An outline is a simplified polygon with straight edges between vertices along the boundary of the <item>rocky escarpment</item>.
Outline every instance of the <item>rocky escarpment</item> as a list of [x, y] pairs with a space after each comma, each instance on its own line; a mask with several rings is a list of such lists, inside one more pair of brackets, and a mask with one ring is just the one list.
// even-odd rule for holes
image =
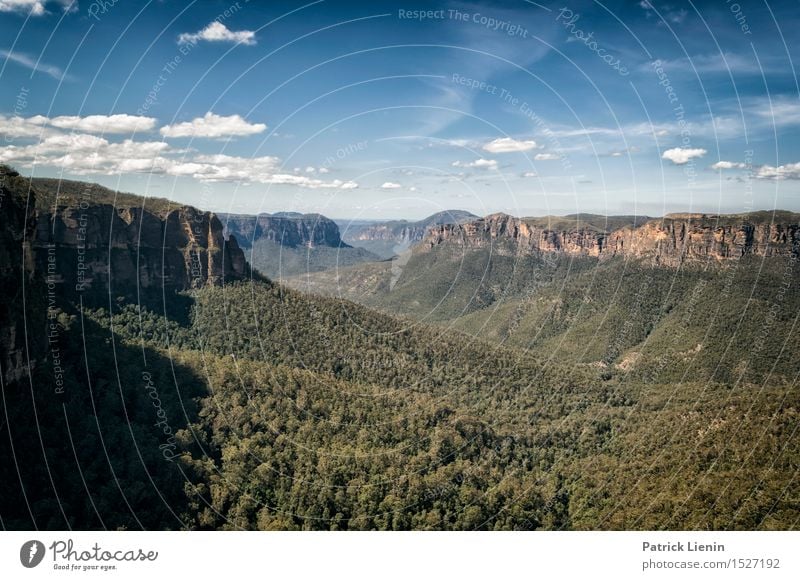
[[429, 227], [439, 225], [465, 223], [478, 217], [468, 212], [457, 210], [439, 212], [424, 219], [414, 222], [403, 220], [372, 224], [356, 228], [350, 228], [345, 236], [348, 240], [371, 241], [393, 241], [400, 244], [412, 245], [421, 241]]
[[186, 206], [174, 209], [163, 215], [138, 207], [118, 207], [103, 203], [97, 204], [80, 202], [76, 205], [63, 205], [38, 211], [34, 246], [38, 268], [47, 272], [49, 280], [62, 285], [64, 294], [82, 293], [90, 295], [137, 296], [142, 292], [165, 291], [170, 293], [247, 278], [248, 264], [234, 237], [224, 240], [222, 223], [214, 214]]
[[478, 217], [463, 210], [451, 210], [437, 213], [418, 221], [410, 221], [402, 220], [354, 225], [347, 224], [343, 238], [349, 243], [356, 246], [363, 247], [376, 252], [383, 257], [390, 257], [399, 251], [415, 246], [423, 240], [429, 227], [450, 224], [458, 224], [468, 222]]
[[317, 214], [262, 214], [256, 215], [218, 214], [223, 224], [225, 236], [235, 236], [243, 248], [250, 249], [254, 243], [265, 240], [287, 247], [296, 248], [302, 247], [309, 248], [321, 247], [344, 248], [350, 247], [342, 242], [337, 224], [324, 216]]
[[786, 256], [797, 253], [800, 242], [800, 214], [785, 212], [756, 212], [749, 214], [729, 215], [677, 214], [611, 229], [576, 219], [572, 221], [562, 218], [517, 218], [504, 214], [495, 214], [464, 224], [446, 224], [430, 228], [420, 248], [422, 252], [441, 245], [465, 248], [492, 247], [493, 251], [503, 254], [560, 254], [597, 257], [601, 259], [617, 256], [652, 259], [656, 263], [671, 266], [693, 261], [734, 259], [745, 255], [770, 256]]
[[[36, 302], [39, 307], [37, 311], [43, 311], [40, 281], [34, 276], [33, 259], [30, 242], [35, 232], [34, 200], [24, 179], [17, 172], [0, 165], [0, 282], [4, 298], [0, 302], [0, 369], [5, 383], [20, 379], [27, 371], [27, 355], [25, 347], [25, 305]], [[33, 351], [40, 351], [43, 345], [33, 344]], [[32, 340], [41, 339], [41, 333], [36, 333]]]

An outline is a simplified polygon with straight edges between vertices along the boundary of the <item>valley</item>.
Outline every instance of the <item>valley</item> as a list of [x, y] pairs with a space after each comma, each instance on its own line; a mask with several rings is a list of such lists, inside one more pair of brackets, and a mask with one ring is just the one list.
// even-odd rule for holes
[[[2, 465], [13, 465], [18, 477], [1, 479], [0, 512], [5, 529], [243, 529], [288, 530], [790, 529], [797, 522], [797, 321], [796, 214], [654, 219], [588, 216], [524, 219], [496, 216], [428, 225], [404, 262], [377, 259], [276, 280], [248, 259], [259, 240], [305, 252], [314, 246], [342, 250], [348, 242], [320, 216], [221, 216], [165, 200], [122, 194], [81, 182], [30, 180], [3, 166], [0, 251], [4, 252], [1, 351], [5, 426], [0, 451]], [[73, 277], [80, 261], [85, 283]]]

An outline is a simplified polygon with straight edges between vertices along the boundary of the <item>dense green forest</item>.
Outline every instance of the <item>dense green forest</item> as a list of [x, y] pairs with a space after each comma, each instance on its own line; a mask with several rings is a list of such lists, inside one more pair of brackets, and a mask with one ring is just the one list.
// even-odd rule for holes
[[[591, 367], [555, 364], [513, 348], [493, 346], [457, 332], [396, 319], [344, 301], [306, 296], [265, 281], [198, 290], [187, 323], [129, 304], [58, 315], [67, 385], [57, 403], [37, 401], [38, 422], [28, 422], [25, 456], [48, 459], [21, 463], [27, 489], [56, 490], [59, 496], [40, 497], [32, 508], [37, 526], [82, 528], [301, 529], [766, 529], [794, 527], [798, 516], [797, 443], [798, 396], [790, 381], [747, 383], [639, 381]], [[17, 499], [14, 520], [4, 507], [5, 527], [31, 526], [23, 510], [25, 499], [3, 494], [6, 500]], [[47, 384], [53, 368], [39, 367], [33, 382]], [[173, 437], [156, 425], [161, 408]]]
[[680, 268], [662, 268], [646, 260], [616, 258], [604, 260], [555, 254], [547, 257], [520, 254], [498, 243], [494, 247], [468, 250], [443, 246], [424, 253], [414, 253], [398, 274], [391, 263], [369, 264], [299, 276], [287, 281], [294, 287], [310, 293], [340, 296], [388, 313], [401, 313], [416, 320], [460, 331], [490, 342], [528, 350], [560, 362], [605, 368], [605, 372], [635, 376], [642, 380], [679, 380], [756, 381], [768, 376], [793, 379], [799, 368], [794, 354], [800, 349], [800, 335], [795, 331], [800, 304], [800, 269], [793, 258], [747, 256], [722, 264], [687, 264]]

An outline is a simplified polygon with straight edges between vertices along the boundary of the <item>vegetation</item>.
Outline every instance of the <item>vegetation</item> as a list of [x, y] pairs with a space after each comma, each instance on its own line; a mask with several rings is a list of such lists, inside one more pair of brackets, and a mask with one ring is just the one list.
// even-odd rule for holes
[[131, 208], [140, 207], [162, 216], [184, 205], [164, 198], [154, 197], [145, 197], [133, 194], [116, 191], [94, 183], [52, 178], [33, 178], [28, 180], [36, 193], [35, 198], [37, 208], [43, 210], [52, 210], [56, 204], [77, 207], [82, 203], [97, 204], [105, 204], [120, 208]]
[[277, 280], [305, 274], [347, 267], [357, 264], [376, 261], [379, 257], [364, 249], [344, 246], [340, 247], [320, 246], [310, 247], [299, 247], [283, 246], [279, 243], [264, 239], [255, 242], [250, 249], [246, 251], [247, 260], [260, 272], [267, 277]]

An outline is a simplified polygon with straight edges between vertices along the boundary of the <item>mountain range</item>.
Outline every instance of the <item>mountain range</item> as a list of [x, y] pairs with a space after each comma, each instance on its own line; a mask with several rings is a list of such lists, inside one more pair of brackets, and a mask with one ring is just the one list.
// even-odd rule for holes
[[503, 214], [428, 225], [417, 242], [393, 258], [295, 276], [292, 288], [250, 266], [247, 253], [261, 240], [282, 248], [342, 250], [346, 241], [318, 215], [222, 216], [160, 199], [118, 193], [86, 183], [26, 178], [4, 166], [0, 170], [0, 274], [5, 290], [0, 306], [0, 362], [2, 372], [0, 520], [4, 529], [524, 530], [543, 529], [791, 529], [798, 519], [797, 372], [797, 215], [784, 212], [723, 216], [513, 218]]

